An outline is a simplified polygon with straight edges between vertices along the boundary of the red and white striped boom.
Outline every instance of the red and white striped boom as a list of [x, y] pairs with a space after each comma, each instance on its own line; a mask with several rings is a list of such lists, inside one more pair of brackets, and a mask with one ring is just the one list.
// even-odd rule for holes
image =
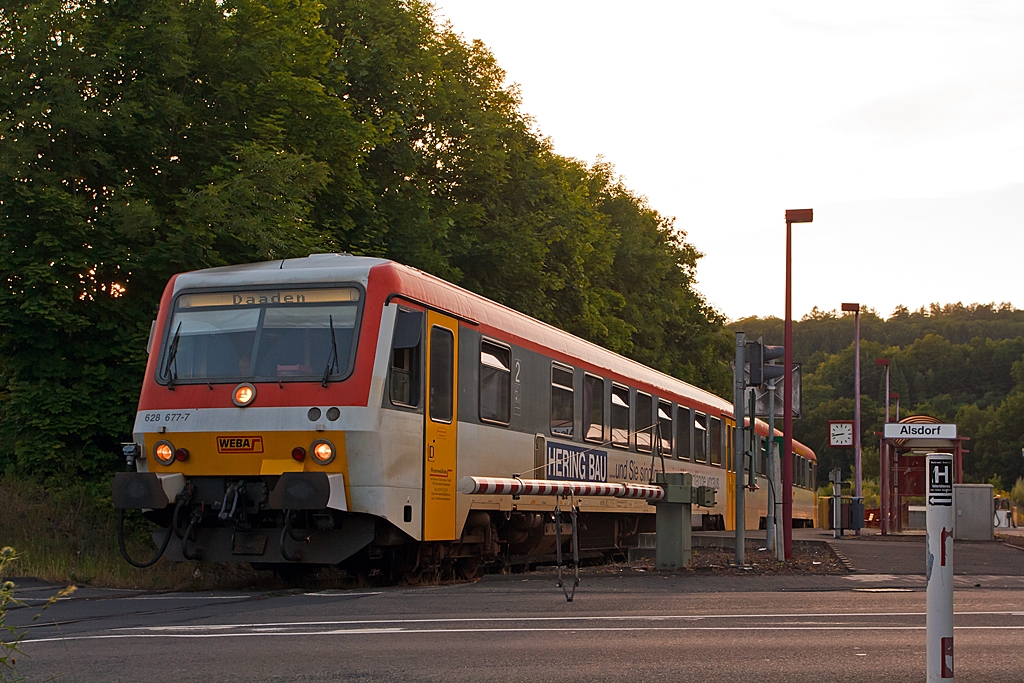
[[464, 476], [460, 481], [459, 488], [465, 494], [529, 495], [544, 496], [599, 496], [659, 501], [665, 498], [665, 491], [661, 486], [614, 483], [597, 483], [506, 478]]

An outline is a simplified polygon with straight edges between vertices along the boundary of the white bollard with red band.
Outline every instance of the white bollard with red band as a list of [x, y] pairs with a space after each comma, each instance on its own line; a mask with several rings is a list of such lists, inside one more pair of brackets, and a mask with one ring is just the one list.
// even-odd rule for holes
[[564, 481], [465, 476], [460, 480], [459, 487], [463, 494], [482, 494], [543, 496], [612, 497], [660, 501], [666, 494], [661, 486], [612, 483], [595, 483]]
[[939, 683], [953, 680], [953, 571], [952, 567], [953, 533], [953, 457], [949, 454], [928, 454], [926, 458], [926, 491], [927, 497], [926, 520], [927, 530], [926, 573], [927, 580], [926, 597], [926, 637], [927, 683]]

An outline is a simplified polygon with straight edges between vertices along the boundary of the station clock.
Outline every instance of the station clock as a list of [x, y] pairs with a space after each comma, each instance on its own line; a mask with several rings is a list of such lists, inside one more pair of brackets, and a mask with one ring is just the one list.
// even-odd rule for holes
[[854, 444], [854, 425], [853, 421], [829, 421], [829, 447], [852, 447]]

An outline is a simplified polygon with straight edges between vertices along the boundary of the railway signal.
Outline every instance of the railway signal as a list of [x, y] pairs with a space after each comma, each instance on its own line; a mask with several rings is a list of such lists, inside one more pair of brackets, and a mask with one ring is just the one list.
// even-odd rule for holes
[[747, 342], [747, 360], [749, 364], [749, 386], [760, 386], [769, 380], [781, 378], [784, 374], [784, 367], [770, 362], [783, 357], [784, 353], [784, 346], [764, 345], [763, 340], [760, 336], [756, 342]]

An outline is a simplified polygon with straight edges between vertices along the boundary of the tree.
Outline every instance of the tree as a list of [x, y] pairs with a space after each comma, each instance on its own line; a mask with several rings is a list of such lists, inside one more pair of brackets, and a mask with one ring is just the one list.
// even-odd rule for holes
[[[317, 6], [307, 3], [230, 1], [106, 3], [48, 1], [6, 5], [0, 18], [0, 49], [6, 64], [0, 78], [0, 107], [5, 113], [0, 150], [0, 270], [8, 275], [0, 296], [0, 355], [5, 372], [0, 417], [0, 457], [12, 458], [23, 471], [45, 476], [64, 472], [97, 476], [111, 467], [117, 442], [130, 432], [153, 308], [164, 282], [172, 273], [207, 266], [304, 254], [328, 240], [308, 220], [314, 199], [327, 180], [357, 182], [363, 127], [352, 119], [346, 101], [329, 95], [317, 80], [333, 56], [333, 43], [318, 28]], [[313, 153], [326, 153], [331, 162], [313, 160]]]
[[8, 275], [0, 297], [0, 463], [41, 477], [82, 476], [98, 479], [116, 465], [117, 443], [130, 435], [153, 311], [167, 278], [178, 271], [340, 250], [401, 260], [702, 386], [727, 391], [728, 345], [721, 336], [722, 319], [692, 287], [698, 254], [673, 224], [628, 190], [605, 163], [591, 166], [556, 155], [520, 109], [519, 95], [486, 47], [435, 23], [431, 6], [418, 0], [152, 0], [124, 2], [43, 0], [0, 7], [0, 111], [0, 271]]

